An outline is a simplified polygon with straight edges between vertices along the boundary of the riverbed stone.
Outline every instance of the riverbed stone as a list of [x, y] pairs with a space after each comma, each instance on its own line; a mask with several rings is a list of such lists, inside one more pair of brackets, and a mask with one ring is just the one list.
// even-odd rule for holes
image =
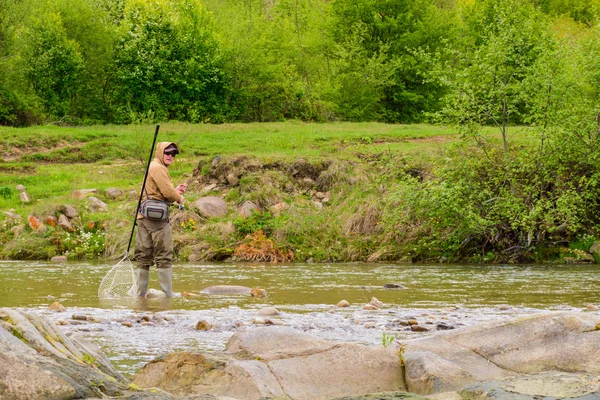
[[208, 331], [212, 329], [213, 327], [211, 323], [206, 320], [201, 320], [196, 323], [195, 329], [201, 331]]
[[273, 307], [267, 307], [260, 309], [257, 313], [257, 315], [262, 316], [276, 316], [280, 314], [279, 310]]
[[383, 308], [384, 303], [379, 300], [375, 297], [372, 297], [369, 304], [370, 304], [378, 308], [379, 309]]
[[65, 312], [66, 310], [66, 308], [59, 302], [55, 302], [51, 304], [48, 309], [53, 312]]
[[243, 286], [231, 285], [213, 285], [215, 286], [210, 286], [202, 290], [201, 293], [205, 294], [214, 295], [242, 295], [251, 296], [252, 289], [248, 287]]
[[65, 256], [55, 256], [51, 258], [51, 262], [58, 263], [64, 263], [68, 261], [68, 258]]
[[250, 294], [252, 297], [259, 298], [263, 298], [268, 297], [268, 293], [265, 289], [259, 288], [252, 288]]
[[350, 303], [349, 302], [345, 300], [341, 300], [341, 301], [337, 303], [337, 307], [342, 308], [350, 307]]

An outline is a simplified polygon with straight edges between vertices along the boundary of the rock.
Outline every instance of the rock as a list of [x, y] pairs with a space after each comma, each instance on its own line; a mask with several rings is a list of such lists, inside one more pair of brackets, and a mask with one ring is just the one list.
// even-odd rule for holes
[[341, 301], [337, 303], [337, 307], [342, 308], [350, 307], [350, 303], [349, 302], [345, 300], [341, 300]]
[[24, 192], [26, 191], [26, 187], [25, 186], [21, 184], [17, 184], [16, 187], [15, 187], [18, 192]]
[[30, 228], [34, 231], [44, 232], [46, 231], [46, 227], [43, 222], [34, 216], [29, 214], [28, 219], [28, 223]]
[[183, 293], [182, 291], [182, 296], [187, 298], [190, 297], [199, 297], [199, 295], [191, 292], [184, 291]]
[[589, 250], [589, 253], [593, 256], [595, 260], [600, 260], [600, 241], [595, 241], [592, 245]]
[[148, 364], [134, 377], [133, 382], [138, 387], [158, 387], [178, 396], [194, 395], [200, 393], [207, 393], [240, 399], [255, 400], [264, 398], [321, 399], [395, 389], [404, 385], [395, 350], [351, 344], [341, 344], [317, 339], [289, 328], [277, 327], [265, 327], [237, 333], [228, 342], [227, 351], [231, 358], [225, 358], [186, 352], [167, 355]]
[[49, 311], [56, 312], [65, 312], [66, 310], [66, 308], [59, 302], [54, 302], [48, 307]]
[[47, 215], [44, 219], [45, 224], [52, 227], [56, 227], [57, 225], [57, 219], [55, 216]]
[[93, 196], [87, 197], [88, 207], [92, 212], [108, 212], [108, 205], [99, 199]]
[[[437, 382], [434, 388], [437, 393], [456, 389], [454, 382], [458, 371], [466, 371], [459, 374], [463, 385], [480, 381], [502, 380], [517, 374], [530, 374], [554, 370], [593, 374], [600, 374], [600, 332], [595, 330], [600, 321], [600, 316], [589, 313], [550, 313], [523, 317], [508, 321], [497, 321], [487, 322], [474, 326], [445, 331], [420, 339], [405, 341], [405, 361], [414, 356], [413, 352], [429, 352], [435, 355], [435, 363], [420, 363], [419, 375], [429, 382]], [[412, 386], [407, 378], [409, 391], [419, 394], [431, 393], [432, 386]], [[440, 363], [438, 357], [455, 365], [444, 364], [444, 369], [451, 372], [448, 376], [437, 367]], [[409, 376], [412, 372], [410, 363], [406, 363], [406, 370]]]
[[261, 211], [259, 207], [251, 201], [245, 201], [240, 208], [239, 213], [242, 218], [246, 218], [250, 217], [254, 213], [260, 213]]
[[410, 326], [414, 325], [418, 325], [418, 321], [415, 319], [408, 319], [408, 321], [407, 321]]
[[201, 291], [201, 293], [212, 295], [244, 295], [251, 296], [252, 289], [248, 287], [232, 285], [217, 285], [211, 286], [206, 288]]
[[536, 373], [511, 377], [501, 380], [494, 380], [475, 383], [463, 388], [458, 391], [460, 395], [459, 399], [511, 399], [526, 400], [549, 399], [568, 399], [595, 400], [600, 399], [600, 380], [598, 376], [582, 373], [570, 373], [555, 371]]
[[4, 212], [4, 214], [7, 218], [6, 222], [7, 222], [8, 225], [14, 225], [20, 223], [21, 219], [22, 221], [22, 216], [18, 214], [11, 212], [8, 211]]
[[226, 177], [227, 182], [232, 186], [236, 186], [239, 184], [239, 180], [237, 176], [232, 173], [229, 173]]
[[76, 190], [71, 193], [71, 197], [72, 197], [78, 200], [81, 200], [92, 194], [98, 193], [97, 189], [79, 189], [81, 190]]
[[316, 198], [320, 200], [322, 200], [328, 196], [325, 193], [321, 192], [316, 192], [315, 195]]
[[372, 298], [369, 304], [370, 304], [380, 309], [382, 308], [384, 304], [376, 298], [374, 297], [372, 297]]
[[262, 316], [276, 316], [280, 314], [280, 313], [276, 308], [270, 307], [265, 307], [257, 312], [257, 315]]
[[392, 283], [387, 283], [386, 285], [385, 283], [383, 287], [387, 289], [407, 289], [406, 287], [400, 284]]
[[411, 326], [411, 331], [416, 332], [428, 332], [429, 330], [430, 329], [422, 325], [414, 324], [409, 326]]
[[21, 202], [25, 203], [29, 203], [31, 201], [27, 193], [25, 192], [19, 192], [19, 198]]
[[600, 307], [596, 305], [592, 304], [587, 304], [586, 307], [587, 310], [590, 311], [596, 311], [600, 310]]
[[450, 391], [458, 389], [475, 381], [475, 377], [457, 365], [433, 353], [425, 351], [414, 351], [404, 356], [405, 374], [406, 383], [409, 391], [423, 395], [437, 393], [439, 387], [443, 387], [445, 391]]
[[250, 292], [251, 296], [254, 297], [259, 298], [263, 298], [268, 297], [268, 294], [266, 290], [265, 289], [257, 288], [252, 288]]
[[213, 217], [222, 217], [226, 216], [227, 212], [227, 204], [222, 198], [214, 196], [207, 196], [209, 197], [204, 197], [197, 200], [194, 205], [198, 210], [200, 214], [208, 218]]
[[68, 217], [64, 214], [60, 214], [58, 218], [58, 226], [62, 228], [67, 231], [74, 232], [75, 230], [72, 223]]
[[120, 325], [127, 327], [133, 327], [133, 323], [130, 321], [124, 321], [120, 323], [122, 324]]
[[367, 304], [363, 306], [363, 310], [370, 311], [375, 311], [379, 310], [379, 308], [371, 304]]
[[323, 203], [322, 203], [318, 201], [313, 201], [312, 203], [315, 208], [319, 210], [323, 209]]
[[195, 327], [196, 330], [204, 331], [208, 331], [212, 329], [212, 324], [205, 320], [201, 320], [199, 321], [198, 321]]
[[105, 194], [107, 198], [115, 200], [116, 199], [120, 198], [123, 194], [123, 193], [120, 189], [114, 188], [110, 188], [105, 190]]
[[217, 156], [211, 161], [211, 165], [213, 168], [217, 166], [222, 159], [222, 157], [221, 156]]
[[455, 327], [453, 325], [446, 322], [438, 322], [436, 326], [437, 329], [440, 330], [444, 330], [455, 329]]
[[57, 326], [44, 318], [10, 309], [0, 309], [0, 397], [8, 399], [58, 399], [114, 397], [123, 396], [128, 390], [126, 381], [112, 366], [107, 358], [101, 350], [78, 334], [64, 335]]
[[214, 188], [217, 188], [217, 183], [213, 183], [208, 185], [207, 185], [203, 187], [200, 191], [203, 194], [205, 194], [216, 189]]
[[20, 224], [20, 225], [13, 226], [10, 230], [16, 238], [17, 237], [22, 233], [25, 228], [25, 226], [24, 224]]
[[55, 256], [51, 258], [51, 262], [58, 263], [64, 263], [68, 261], [67, 257], [65, 256]]
[[78, 212], [75, 208], [70, 205], [61, 205], [59, 208], [59, 212], [60, 212], [66, 216], [67, 218], [72, 219], [78, 216]]
[[279, 203], [269, 206], [269, 210], [274, 217], [279, 216], [283, 210], [285, 210], [289, 207], [286, 203], [280, 202]]

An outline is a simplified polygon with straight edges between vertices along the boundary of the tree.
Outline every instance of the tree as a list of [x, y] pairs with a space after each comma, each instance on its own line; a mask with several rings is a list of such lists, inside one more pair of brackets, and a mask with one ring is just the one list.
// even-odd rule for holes
[[74, 96], [77, 91], [81, 72], [83, 65], [83, 59], [78, 44], [73, 40], [69, 39], [59, 14], [49, 11], [43, 18], [33, 18], [25, 33], [25, 48], [23, 56], [23, 68], [27, 79], [44, 105], [45, 109], [50, 115], [62, 118], [69, 113]]
[[131, 120], [131, 113], [141, 115], [153, 115], [157, 120], [174, 119], [196, 122], [203, 121], [221, 121], [227, 118], [229, 110], [226, 104], [226, 78], [223, 73], [219, 47], [213, 36], [213, 20], [199, 0], [188, 0], [177, 2], [162, 0], [132, 0], [126, 4], [125, 15], [115, 53], [116, 73], [116, 101], [120, 104], [121, 120]]
[[497, 127], [501, 133], [504, 151], [508, 151], [508, 130], [510, 125], [519, 124], [525, 121], [527, 110], [522, 98], [524, 81], [538, 58], [542, 53], [553, 46], [550, 26], [544, 16], [531, 5], [518, 0], [489, 0], [474, 5], [472, 10], [465, 11], [467, 27], [474, 47], [466, 49], [441, 67], [440, 73], [450, 90], [446, 107], [443, 111], [446, 121], [455, 124], [462, 133], [480, 139], [481, 127], [491, 125]]
[[[430, 65], [417, 55], [420, 51], [432, 55], [449, 42], [454, 43], [458, 23], [451, 10], [442, 8], [426, 0], [388, 0], [384, 1], [366, 0], [335, 0], [332, 6], [333, 10], [331, 30], [336, 43], [343, 48], [352, 42], [354, 47], [358, 40], [362, 49], [360, 57], [355, 64], [357, 75], [370, 76], [364, 68], [371, 71], [376, 59], [380, 65], [377, 69], [382, 72], [377, 80], [380, 89], [376, 98], [372, 95], [364, 100], [372, 103], [368, 107], [365, 103], [361, 108], [378, 110], [364, 119], [376, 119], [392, 122], [409, 122], [423, 120], [425, 112], [437, 110], [444, 90], [437, 82], [425, 80], [427, 71]], [[353, 81], [360, 86], [366, 83], [365, 79], [345, 79], [349, 72], [343, 51], [339, 55], [341, 80], [338, 91], [342, 93], [358, 89], [350, 87]], [[334, 80], [338, 77], [334, 71]]]

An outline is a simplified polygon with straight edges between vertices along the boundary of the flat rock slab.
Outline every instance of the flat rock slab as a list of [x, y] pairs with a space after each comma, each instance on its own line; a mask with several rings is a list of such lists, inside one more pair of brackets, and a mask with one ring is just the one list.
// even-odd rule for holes
[[468, 386], [457, 392], [460, 398], [511, 400], [536, 400], [540, 399], [549, 400], [575, 399], [586, 400], [600, 400], [600, 376], [587, 374], [582, 374], [559, 372], [545, 372], [541, 373], [524, 375], [510, 378], [500, 381], [496, 380], [476, 383]]
[[[148, 383], [180, 395], [191, 395], [205, 393], [247, 400], [257, 400], [267, 398], [303, 400], [327, 400], [342, 396], [363, 395], [376, 392], [403, 390], [405, 386], [399, 357], [396, 349], [350, 343], [338, 343], [315, 338], [310, 335], [285, 327], [261, 327], [238, 332], [228, 341], [226, 353], [219, 355], [230, 358], [220, 366], [214, 362], [210, 362], [211, 368], [207, 370], [205, 361], [197, 362], [205, 356], [189, 354], [189, 361], [179, 358], [177, 362], [167, 362], [170, 357], [153, 362], [142, 369], [134, 378], [134, 383], [144, 387]], [[172, 387], [174, 380], [182, 382], [176, 388]], [[199, 365], [192, 368], [194, 362]]]
[[449, 331], [445, 331], [429, 337], [405, 342], [405, 361], [407, 386], [409, 391], [423, 395], [456, 390], [461, 387], [480, 381], [489, 381], [502, 380], [519, 375], [558, 370], [568, 372], [581, 372], [600, 376], [600, 330], [596, 330], [600, 323], [600, 316], [592, 313], [549, 313], [529, 316], [502, 322], [497, 321]]

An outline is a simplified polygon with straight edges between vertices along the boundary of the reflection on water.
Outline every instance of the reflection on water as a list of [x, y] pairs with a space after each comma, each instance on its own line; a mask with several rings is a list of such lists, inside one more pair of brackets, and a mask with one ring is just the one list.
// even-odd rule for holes
[[[390, 332], [402, 340], [424, 335], [406, 330], [397, 321], [413, 318], [435, 330], [436, 324], [443, 322], [457, 327], [492, 319], [510, 318], [518, 315], [559, 310], [580, 310], [589, 303], [600, 304], [600, 268], [596, 265], [497, 265], [493, 266], [360, 264], [265, 265], [261, 264], [181, 264], [174, 267], [174, 291], [199, 293], [205, 287], [213, 285], [239, 285], [265, 288], [270, 296], [263, 299], [240, 296], [201, 296], [192, 298], [156, 299], [141, 302], [137, 299], [99, 300], [97, 296], [98, 284], [113, 264], [25, 262], [0, 262], [0, 307], [13, 307], [44, 315], [54, 321], [69, 320], [72, 314], [89, 314], [101, 322], [81, 325], [64, 325], [62, 329], [81, 332], [84, 336], [101, 346], [118, 369], [127, 376], [156, 356], [175, 351], [195, 351], [222, 350], [228, 338], [239, 329], [253, 329], [257, 310], [266, 306], [277, 307], [282, 313], [274, 321], [326, 339], [381, 344], [382, 332]], [[121, 321], [136, 321], [145, 315], [161, 316], [161, 322], [147, 325], [136, 323], [131, 327], [122, 326]], [[363, 311], [362, 306], [375, 296], [386, 304], [381, 311]], [[66, 313], [48, 312], [48, 305], [58, 300], [68, 309]], [[214, 328], [208, 332], [195, 330], [195, 324], [202, 319], [210, 321]], [[158, 288], [157, 269], [151, 269], [150, 287]], [[406, 286], [405, 290], [383, 288], [389, 282]], [[334, 306], [343, 298], [352, 306], [342, 310]]]

